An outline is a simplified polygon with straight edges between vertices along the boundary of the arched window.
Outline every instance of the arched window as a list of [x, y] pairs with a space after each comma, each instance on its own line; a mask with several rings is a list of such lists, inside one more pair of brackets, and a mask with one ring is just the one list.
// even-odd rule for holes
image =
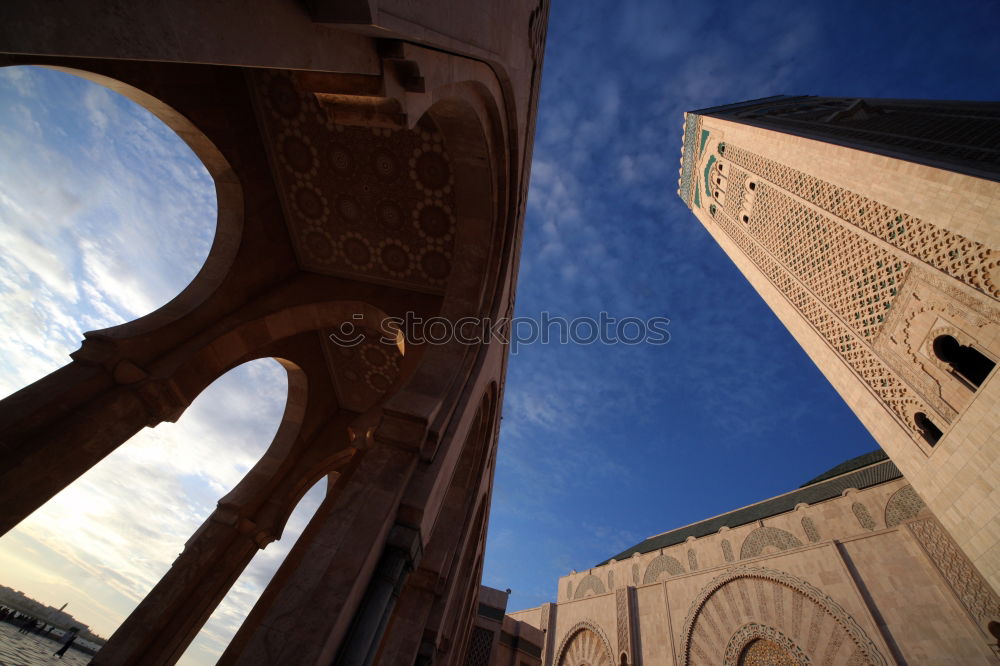
[[749, 184], [749, 189], [752, 191], [756, 189], [756, 183], [751, 181]]
[[933, 341], [933, 351], [938, 358], [951, 366], [952, 370], [973, 385], [978, 388], [994, 368], [995, 363], [977, 350], [970, 346], [963, 346], [952, 335], [940, 335]]
[[749, 223], [749, 219], [748, 215], [744, 214], [742, 217], [742, 221], [745, 223]]
[[917, 412], [914, 416], [915, 423], [924, 438], [931, 446], [935, 446], [942, 436], [942, 431], [929, 419], [925, 413], [921, 412]]
[[715, 216], [717, 209], [716, 205], [712, 204], [709, 209], [711, 214], [711, 215]]

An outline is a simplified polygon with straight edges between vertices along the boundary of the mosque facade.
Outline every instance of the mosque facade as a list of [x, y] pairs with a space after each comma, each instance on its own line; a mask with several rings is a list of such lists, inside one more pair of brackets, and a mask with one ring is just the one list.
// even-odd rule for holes
[[[892, 461], [880, 450], [849, 461], [790, 492], [647, 539], [586, 571], [574, 571], [559, 579], [556, 601], [507, 615], [509, 635], [523, 622], [519, 634], [538, 644], [543, 666], [702, 665], [767, 665], [828, 664], [849, 666], [903, 664], [1000, 664], [997, 640], [1000, 600]], [[470, 660], [469, 665], [520, 663], [500, 658], [491, 662]]]

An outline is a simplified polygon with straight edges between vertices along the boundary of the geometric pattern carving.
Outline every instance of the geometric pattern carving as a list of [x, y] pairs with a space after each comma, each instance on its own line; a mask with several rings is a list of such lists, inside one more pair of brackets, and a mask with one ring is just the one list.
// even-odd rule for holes
[[490, 662], [490, 656], [494, 632], [478, 627], [473, 627], [473, 630], [468, 650], [466, 662], [466, 666], [489, 666]]
[[602, 630], [593, 623], [588, 621], [581, 621], [568, 631], [558, 650], [554, 663], [558, 666], [576, 666], [583, 664], [590, 666], [613, 666], [610, 645]]
[[733, 162], [858, 228], [862, 229], [904, 252], [994, 298], [1000, 298], [1000, 280], [997, 275], [997, 253], [988, 247], [878, 202], [735, 146], [727, 146], [726, 157]]
[[911, 485], [907, 484], [895, 492], [888, 500], [885, 511], [885, 519], [886, 527], [892, 527], [904, 521], [917, 516], [926, 506], [924, 502], [913, 489]]
[[595, 575], [589, 574], [577, 584], [574, 599], [580, 599], [591, 594], [605, 594], [605, 587], [601, 580]]
[[865, 505], [859, 502], [854, 502], [852, 505], [852, 510], [862, 528], [869, 530], [874, 530], [876, 525], [867, 508]]
[[402, 357], [396, 344], [381, 342], [385, 334], [355, 328], [351, 335], [360, 334], [364, 336], [361, 342], [351, 348], [332, 342], [330, 335], [337, 333], [332, 329], [320, 331], [323, 351], [336, 389], [339, 404], [346, 409], [363, 412], [374, 406], [398, 379]]
[[725, 562], [734, 562], [734, 557], [731, 545], [727, 539], [723, 539], [721, 545]]
[[[876, 666], [887, 665], [886, 659], [860, 625], [833, 599], [804, 580], [781, 571], [749, 566], [736, 566], [715, 578], [704, 587], [689, 608], [678, 642], [681, 666], [748, 663], [740, 660], [754, 641], [764, 639], [780, 647], [795, 659], [792, 663], [866, 664]], [[751, 583], [759, 590], [757, 594], [743, 596], [738, 588], [747, 589]], [[766, 647], [760, 645], [750, 656]]]
[[662, 574], [673, 575], [684, 574], [683, 568], [679, 561], [668, 555], [660, 554], [649, 563], [644, 574], [643, 580], [643, 584], [648, 584], [657, 582], [660, 578]]
[[726, 648], [723, 664], [727, 666], [794, 666], [811, 663], [809, 658], [797, 645], [781, 632], [771, 627], [755, 623], [748, 623], [733, 635]]
[[983, 627], [1000, 617], [1000, 599], [934, 518], [926, 518], [908, 523], [908, 527], [941, 573], [955, 594], [977, 622]]
[[915, 439], [921, 440], [922, 436], [913, 421], [912, 414], [918, 410], [929, 414], [933, 411], [874, 353], [866, 342], [808, 290], [743, 229], [721, 210], [715, 217], [716, 222], [742, 251], [801, 314], [868, 387], [877, 398], [890, 409]]
[[687, 205], [691, 206], [692, 191], [691, 182], [694, 175], [696, 155], [695, 148], [702, 124], [702, 117], [697, 114], [688, 114], [685, 123], [683, 143], [681, 176], [679, 185], [681, 196]]
[[794, 200], [773, 187], [762, 183], [757, 186], [758, 195], [750, 220], [746, 225], [748, 232], [857, 333], [864, 338], [875, 339], [888, 314], [894, 298], [907, 275], [909, 264], [852, 230]]
[[607, 575], [608, 585], [608, 590], [615, 590], [614, 577], [614, 571], [609, 571]]
[[820, 538], [817, 528], [811, 518], [807, 517], [803, 517], [801, 521], [802, 528], [806, 535], [809, 542], [814, 543], [818, 542]]
[[618, 638], [618, 654], [625, 653], [631, 662], [630, 629], [630, 625], [628, 595], [630, 591], [626, 588], [616, 590], [617, 640]]
[[698, 567], [697, 555], [693, 549], [689, 549], [687, 555], [688, 557], [689, 567], [691, 571], [697, 571]]
[[270, 71], [257, 74], [263, 117], [290, 233], [301, 266], [306, 270], [389, 284], [432, 293], [441, 293], [451, 269], [456, 224], [453, 168], [442, 137], [428, 117], [421, 120], [413, 130], [336, 125], [313, 94], [297, 90], [291, 75]]
[[758, 556], [768, 547], [774, 547], [781, 551], [799, 547], [803, 545], [799, 539], [789, 532], [778, 528], [764, 526], [753, 530], [746, 538], [741, 548], [740, 555], [741, 560]]
[[640, 582], [639, 573], [639, 564], [632, 564], [632, 573], [633, 585], [638, 586]]

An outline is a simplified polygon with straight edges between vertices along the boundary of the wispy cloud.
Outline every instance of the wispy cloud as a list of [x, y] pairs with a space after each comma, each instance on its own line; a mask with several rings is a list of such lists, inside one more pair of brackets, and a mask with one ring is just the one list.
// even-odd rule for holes
[[[18, 67], [0, 70], [0, 201], [0, 353], [0, 393], [13, 391], [64, 365], [86, 332], [137, 318], [166, 302], [192, 279], [208, 251], [215, 228], [215, 194], [211, 178], [183, 142], [153, 116], [106, 89], [60, 72]], [[288, 390], [284, 371], [275, 361], [261, 360], [237, 368], [210, 386], [177, 422], [142, 431], [46, 504], [0, 541], [3, 580], [51, 603], [69, 601], [78, 618], [102, 634], [109, 635], [166, 571], [192, 533], [262, 454], [278, 426]], [[213, 663], [323, 497], [325, 487], [318, 483], [292, 515], [282, 540], [258, 554], [182, 661], [191, 664]]]

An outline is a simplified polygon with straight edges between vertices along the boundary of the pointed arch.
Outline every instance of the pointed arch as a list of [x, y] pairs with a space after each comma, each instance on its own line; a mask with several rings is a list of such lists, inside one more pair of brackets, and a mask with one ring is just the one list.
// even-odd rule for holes
[[554, 663], [557, 666], [576, 666], [583, 663], [593, 666], [613, 666], [611, 645], [602, 629], [596, 624], [588, 620], [584, 620], [577, 623], [568, 631], [559, 646]]

